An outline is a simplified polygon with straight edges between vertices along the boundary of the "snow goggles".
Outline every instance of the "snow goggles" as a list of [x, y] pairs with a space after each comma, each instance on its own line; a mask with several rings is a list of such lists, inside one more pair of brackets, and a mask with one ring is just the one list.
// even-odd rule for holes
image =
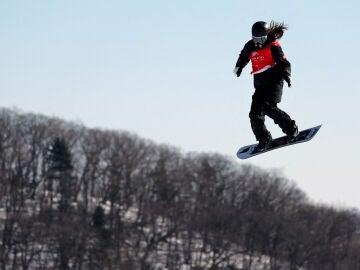
[[260, 37], [253, 36], [252, 39], [255, 44], [259, 43], [261, 44], [265, 43], [265, 42], [267, 38], [267, 36], [258, 36]]

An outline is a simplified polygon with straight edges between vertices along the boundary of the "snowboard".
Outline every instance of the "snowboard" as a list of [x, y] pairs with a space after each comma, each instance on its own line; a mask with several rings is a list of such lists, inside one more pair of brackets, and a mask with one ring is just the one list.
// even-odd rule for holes
[[280, 137], [273, 140], [270, 146], [266, 149], [262, 151], [256, 151], [255, 148], [258, 144], [254, 144], [246, 146], [240, 148], [237, 153], [237, 157], [240, 159], [246, 159], [266, 152], [283, 147], [288, 146], [295, 144], [306, 142], [310, 140], [314, 137], [321, 127], [321, 125], [320, 125], [304, 130], [300, 131], [298, 135], [293, 139], [291, 140], [286, 136]]

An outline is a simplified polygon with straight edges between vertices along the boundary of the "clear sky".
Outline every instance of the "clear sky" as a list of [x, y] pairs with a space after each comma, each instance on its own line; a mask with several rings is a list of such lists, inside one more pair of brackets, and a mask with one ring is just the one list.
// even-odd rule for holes
[[[359, 0], [325, 1], [307, 0], [300, 1], [178, 0], [133, 0], [96, 0], [1, 0], [0, 5], [0, 106], [78, 121], [89, 127], [127, 130], [159, 143], [166, 143], [185, 151], [217, 152], [231, 157], [240, 164], [248, 163], [268, 169], [279, 170], [283, 175], [297, 183], [314, 201], [343, 206], [360, 207], [360, 165], [359, 161], [360, 107], [360, 57], [357, 51], [360, 43], [359, 26]], [[278, 106], [290, 114], [302, 129], [324, 124], [318, 134], [311, 142], [274, 151], [246, 161], [236, 160], [235, 153], [240, 146], [256, 142], [250, 127], [248, 115], [253, 89], [249, 64], [240, 78], [235, 78], [232, 72], [240, 50], [251, 37], [251, 25], [258, 20], [284, 21], [290, 27], [280, 42], [288, 59], [292, 64], [293, 88], [284, 87], [283, 102]], [[267, 124], [274, 137], [280, 136], [281, 132], [271, 119], [266, 119]]]

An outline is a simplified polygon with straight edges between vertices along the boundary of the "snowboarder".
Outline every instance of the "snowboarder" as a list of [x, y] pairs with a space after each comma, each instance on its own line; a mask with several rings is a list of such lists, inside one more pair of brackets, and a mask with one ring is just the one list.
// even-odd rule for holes
[[241, 74], [243, 69], [251, 60], [252, 64], [252, 73], [254, 76], [254, 85], [255, 91], [252, 97], [252, 102], [249, 115], [252, 129], [256, 138], [259, 143], [256, 148], [256, 152], [265, 150], [271, 145], [272, 137], [265, 125], [265, 115], [273, 119], [275, 123], [279, 125], [283, 132], [288, 136], [289, 140], [294, 139], [298, 134], [298, 128], [294, 120], [285, 112], [278, 108], [277, 104], [281, 101], [284, 79], [289, 87], [291, 87], [291, 67], [290, 63], [286, 58], [278, 41], [282, 36], [287, 27], [284, 23], [271, 22], [270, 25], [263, 21], [258, 21], [252, 25], [252, 39], [246, 43], [240, 54], [235, 66], [234, 73], [238, 78]]

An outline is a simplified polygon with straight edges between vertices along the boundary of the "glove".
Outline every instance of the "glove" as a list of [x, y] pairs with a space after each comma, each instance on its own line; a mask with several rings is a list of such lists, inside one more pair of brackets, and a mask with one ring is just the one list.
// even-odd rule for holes
[[235, 67], [233, 71], [233, 72], [235, 75], [235, 76], [239, 77], [241, 75], [242, 69], [241, 71], [240, 67]]
[[291, 77], [289, 76], [285, 77], [284, 79], [287, 83], [289, 88], [292, 86]]

